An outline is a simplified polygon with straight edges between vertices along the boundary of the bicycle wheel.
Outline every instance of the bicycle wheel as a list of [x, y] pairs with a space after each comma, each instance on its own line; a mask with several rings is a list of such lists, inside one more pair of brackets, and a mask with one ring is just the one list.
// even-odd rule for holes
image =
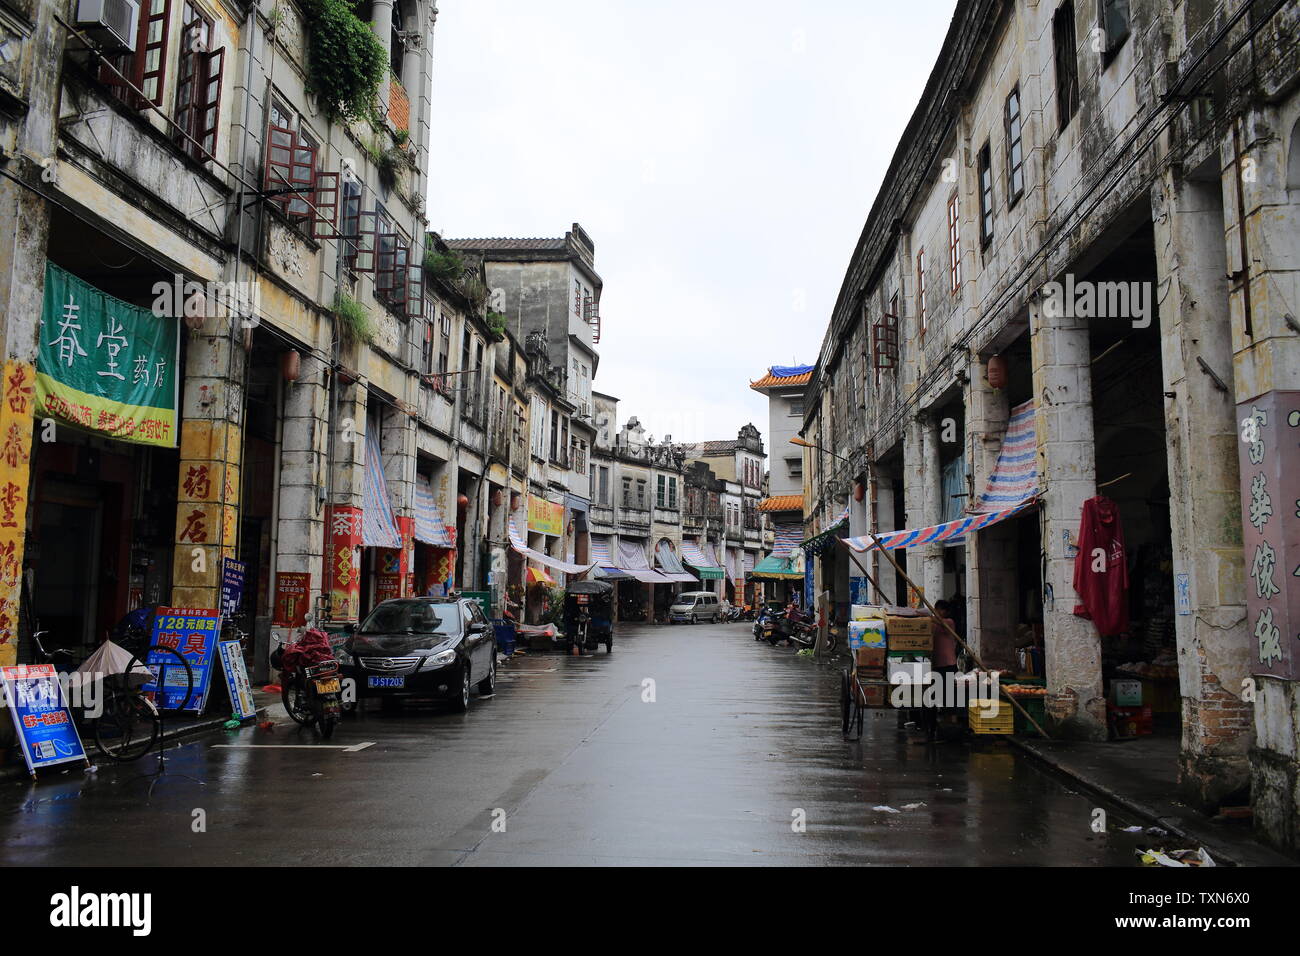
[[139, 692], [115, 692], [105, 700], [102, 714], [94, 720], [94, 737], [98, 749], [112, 760], [125, 763], [138, 759], [152, 749], [160, 734], [160, 714], [155, 704]]
[[[143, 665], [153, 673], [156, 689], [154, 704], [161, 711], [182, 711], [192, 702], [194, 694], [194, 674], [189, 664], [181, 654], [172, 648], [154, 644], [146, 649]], [[184, 686], [185, 692], [179, 703], [174, 706], [167, 706], [168, 696], [157, 683], [158, 674], [165, 668], [166, 689], [175, 692]], [[148, 658], [156, 652], [160, 655], [170, 656], [173, 660], [148, 662]], [[180, 681], [175, 675], [178, 669], [184, 673], [184, 682]]]

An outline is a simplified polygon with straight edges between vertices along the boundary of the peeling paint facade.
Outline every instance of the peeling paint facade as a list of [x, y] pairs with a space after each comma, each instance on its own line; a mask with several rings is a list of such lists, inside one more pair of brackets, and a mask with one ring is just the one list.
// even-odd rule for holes
[[[563, 404], [544, 352], [530, 352], [523, 336], [490, 324], [485, 257], [466, 254], [455, 271], [425, 269], [426, 256], [452, 252], [426, 219], [435, 5], [425, 0], [375, 0], [358, 8], [388, 58], [374, 122], [336, 120], [313, 92], [309, 13], [294, 0], [152, 0], [135, 53], [100, 57], [74, 28], [75, 4], [50, 0], [0, 0], [0, 211], [7, 228], [0, 242], [0, 298], [7, 371], [30, 375], [51, 317], [41, 315], [47, 261], [118, 301], [149, 308], [158, 283], [189, 282], [252, 290], [237, 310], [220, 311], [209, 296], [193, 309], [155, 316], [180, 329], [179, 433], [174, 447], [146, 448], [60, 423], [42, 442], [43, 415], [29, 399], [5, 414], [20, 442], [12, 521], [0, 536], [11, 545], [0, 591], [0, 663], [32, 660], [31, 631], [48, 629], [56, 646], [90, 647], [127, 612], [143, 604], [217, 607], [224, 562], [239, 561], [245, 569], [244, 594], [234, 620], [249, 633], [253, 678], [266, 677], [269, 649], [311, 623], [342, 626], [387, 597], [481, 589], [501, 611], [509, 584], [523, 585], [523, 563], [509, 550], [508, 517], [527, 522], [531, 467], [528, 442], [535, 394]], [[566, 452], [544, 481], [586, 489], [586, 471], [575, 480]], [[396, 536], [377, 544], [369, 523], [383, 510]], [[577, 542], [572, 534], [557, 555], [570, 557]]]
[[[821, 449], [805, 451], [805, 529], [810, 535], [829, 526], [849, 506], [854, 482], [865, 486], [867, 507], [846, 533], [928, 527], [958, 516], [986, 488], [1012, 408], [1033, 401], [1040, 506], [959, 543], [897, 553], [929, 598], [957, 596], [966, 608], [968, 638], [990, 667], [1018, 665], [1018, 650], [1038, 643], [1045, 656], [1049, 718], [1057, 735], [1104, 740], [1115, 713], [1106, 688], [1125, 674], [1150, 674], [1160, 719], [1181, 736], [1179, 779], [1185, 800], [1204, 809], [1251, 800], [1260, 832], [1282, 846], [1297, 846], [1296, 661], [1300, 648], [1287, 578], [1297, 567], [1295, 506], [1278, 509], [1284, 479], [1270, 467], [1295, 467], [1300, 339], [1295, 310], [1300, 208], [1300, 70], [1296, 3], [1014, 3], [959, 2], [947, 40], [872, 208], [841, 288], [807, 396], [802, 436]], [[1076, 610], [1075, 572], [1083, 504], [1099, 494], [1116, 502], [1126, 531], [1131, 631], [1106, 635]], [[867, 556], [882, 601], [904, 603], [908, 597], [883, 558]], [[846, 568], [822, 560], [815, 585], [847, 603]], [[1243, 442], [1255, 409], [1277, 429]], [[1253, 442], [1273, 443], [1259, 468], [1250, 466]]]

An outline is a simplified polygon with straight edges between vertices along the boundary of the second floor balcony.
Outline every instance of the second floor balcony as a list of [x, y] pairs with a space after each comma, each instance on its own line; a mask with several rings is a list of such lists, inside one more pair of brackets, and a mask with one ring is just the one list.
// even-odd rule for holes
[[649, 529], [651, 521], [651, 514], [649, 509], [635, 506], [623, 506], [618, 509], [618, 521], [621, 526]]

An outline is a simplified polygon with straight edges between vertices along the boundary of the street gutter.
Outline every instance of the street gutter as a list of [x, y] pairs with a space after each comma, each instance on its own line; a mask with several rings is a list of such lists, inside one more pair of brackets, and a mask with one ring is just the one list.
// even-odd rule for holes
[[[1006, 740], [1022, 752], [1040, 761], [1098, 796], [1118, 805], [1125, 810], [1151, 825], [1160, 827], [1190, 847], [1203, 846], [1217, 864], [1226, 866], [1297, 865], [1296, 861], [1250, 838], [1250, 843], [1244, 843], [1240, 835], [1217, 830], [1207, 819], [1204, 825], [1188, 826], [1185, 816], [1171, 816], [1148, 804], [1134, 799], [1096, 778], [1082, 773], [1067, 762], [1037, 746], [1037, 741], [1007, 736]], [[1231, 840], [1237, 845], [1229, 850], [1222, 840]]]
[[[167, 744], [184, 738], [213, 732], [221, 729], [231, 716], [215, 716], [210, 718], [205, 718], [176, 727], [163, 726], [162, 744]], [[13, 780], [32, 780], [20, 754], [17, 760], [0, 767], [0, 782], [7, 782]], [[260, 720], [266, 716], [268, 706], [258, 706], [255, 717], [247, 719], [251, 721]], [[102, 766], [112, 766], [114, 762], [98, 754], [102, 761]], [[95, 758], [97, 753], [88, 753], [94, 765], [101, 765]], [[151, 754], [157, 754], [154, 749], [139, 759], [146, 762]], [[36, 778], [38, 782], [43, 779], [52, 779], [52, 776]], [[69, 769], [77, 769], [74, 763]]]

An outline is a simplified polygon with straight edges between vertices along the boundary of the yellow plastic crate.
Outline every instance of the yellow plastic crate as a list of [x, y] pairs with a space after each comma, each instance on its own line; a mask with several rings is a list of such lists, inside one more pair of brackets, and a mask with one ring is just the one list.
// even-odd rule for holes
[[1014, 732], [1014, 709], [1010, 702], [998, 698], [996, 716], [987, 716], [985, 710], [990, 701], [969, 701], [968, 706], [968, 716], [969, 726], [973, 733], [991, 735], [1001, 734], [1010, 735]]

